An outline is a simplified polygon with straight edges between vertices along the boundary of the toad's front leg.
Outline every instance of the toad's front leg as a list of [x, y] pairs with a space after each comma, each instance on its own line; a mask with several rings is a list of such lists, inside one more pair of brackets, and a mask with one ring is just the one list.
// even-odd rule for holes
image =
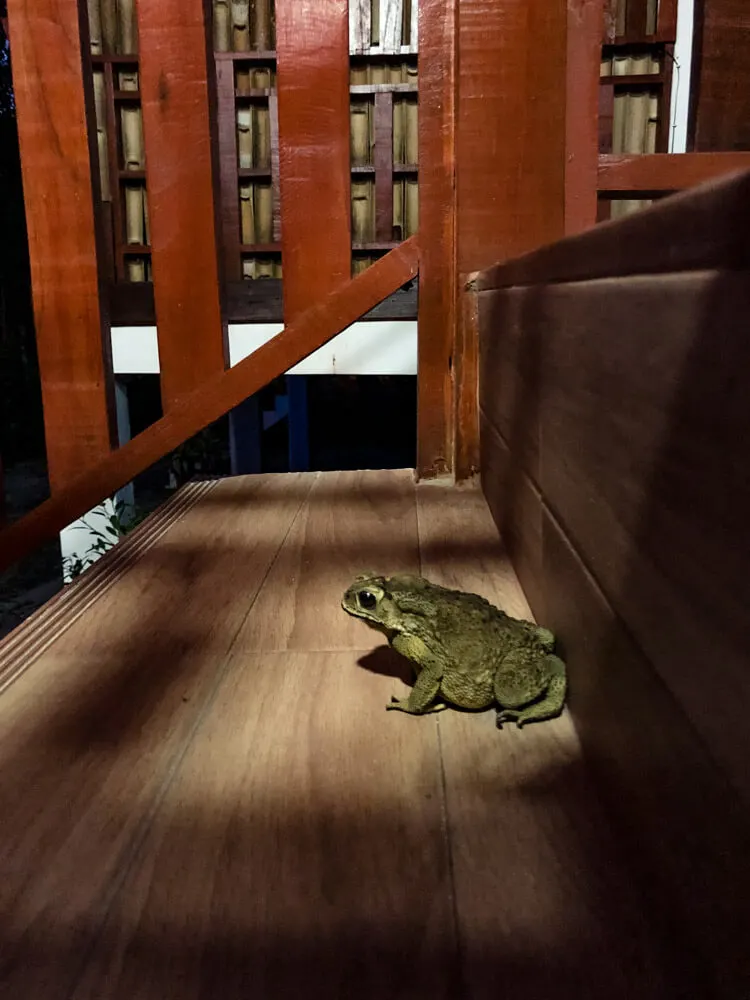
[[387, 710], [395, 710], [405, 712], [409, 714], [424, 714], [447, 707], [443, 704], [439, 705], [432, 705], [439, 691], [440, 685], [440, 676], [423, 669], [406, 699], [393, 699], [391, 703], [386, 706]]

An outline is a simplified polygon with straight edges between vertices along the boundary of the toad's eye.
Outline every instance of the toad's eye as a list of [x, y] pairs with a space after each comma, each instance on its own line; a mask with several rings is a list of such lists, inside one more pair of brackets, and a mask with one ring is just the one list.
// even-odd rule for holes
[[370, 610], [374, 609], [377, 603], [377, 599], [375, 595], [368, 591], [362, 591], [358, 596], [360, 606], [365, 610]]

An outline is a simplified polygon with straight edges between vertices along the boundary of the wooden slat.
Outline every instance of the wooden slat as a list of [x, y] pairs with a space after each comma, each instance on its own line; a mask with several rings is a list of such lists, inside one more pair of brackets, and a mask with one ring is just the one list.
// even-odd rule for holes
[[[599, 86], [599, 101], [598, 112], [599, 116], [598, 127], [598, 153], [611, 153], [613, 144], [614, 94], [614, 87], [610, 82]], [[596, 198], [596, 190], [598, 182], [598, 159], [593, 176], [594, 197]]]
[[676, 38], [678, 7], [678, 0], [659, 0], [657, 20], [657, 35], [662, 39], [668, 42], [674, 42]]
[[647, 18], [647, 0], [627, 0], [625, 7], [625, 31], [627, 36], [646, 36]]
[[348, 20], [347, 0], [307, 0], [303, 3], [280, 3], [276, 12], [277, 75], [282, 257], [284, 284], [285, 322], [290, 322], [324, 296], [342, 285], [351, 275]]
[[[608, 603], [555, 520], [545, 511], [543, 580], [547, 598], [547, 625], [564, 638], [570, 682], [569, 707], [586, 754], [600, 779], [599, 786], [621, 837], [628, 842], [635, 862], [632, 872], [634, 883], [647, 886], [644, 913], [651, 917], [653, 931], [664, 941], [668, 977], [657, 997], [708, 996], [729, 1000], [742, 995], [750, 978], [750, 958], [748, 954], [750, 874], [747, 851], [750, 835], [747, 814], [738, 809], [735, 792], [710, 759], [701, 741]], [[647, 984], [629, 995], [648, 995]], [[695, 876], [699, 871], [700, 891], [696, 891]]]
[[281, 243], [281, 214], [280, 181], [279, 136], [278, 107], [278, 98], [275, 92], [268, 96], [271, 155], [271, 178], [272, 200], [272, 235], [274, 243]]
[[750, 674], [747, 668], [750, 625], [746, 611], [747, 567], [750, 562], [750, 534], [746, 529], [750, 485], [745, 458], [750, 429], [750, 398], [738, 373], [750, 370], [750, 346], [746, 320], [750, 307], [750, 283], [746, 272], [689, 272], [684, 274], [623, 278], [555, 287], [546, 294], [542, 375], [540, 488], [607, 598], [686, 713], [708, 749], [750, 805], [750, 732], [743, 722], [750, 702]]
[[422, 479], [440, 476], [452, 470], [452, 413], [451, 366], [456, 310], [455, 232], [455, 155], [456, 47], [455, 26], [457, 14], [456, 0], [420, 0], [419, 6], [421, 44], [419, 78], [419, 202], [420, 280], [418, 326], [418, 399], [417, 472]]
[[223, 256], [223, 277], [226, 282], [236, 282], [241, 280], [240, 244], [241, 240], [239, 208], [237, 136], [237, 127], [235, 97], [235, 76], [234, 63], [226, 60], [216, 60], [217, 125], [220, 165], [221, 237]]
[[103, 919], [130, 866], [153, 815], [220, 680], [228, 651], [312, 482], [295, 475], [261, 477], [220, 483], [213, 486], [225, 509], [248, 511], [246, 517], [216, 517], [216, 504], [194, 508], [134, 565], [3, 694], [0, 700], [0, 804], [3, 833], [0, 910], [3, 933], [2, 992], [9, 996], [56, 1000], [72, 996]]
[[699, 185], [732, 172], [750, 169], [750, 152], [624, 155], [616, 154], [599, 156], [598, 177], [598, 187], [599, 191], [646, 192], [675, 191]]
[[[498, 996], [498, 983], [508, 993], [558, 1000], [598, 1000], [602, 993], [625, 1000], [635, 996], [656, 1000], [668, 995], [671, 983], [658, 925], [649, 919], [647, 904], [634, 880], [616, 833], [599, 804], [596, 786], [581, 758], [581, 750], [570, 714], [520, 732], [510, 725], [498, 732], [492, 711], [485, 714], [444, 712], [438, 718], [446, 794], [446, 819], [450, 841], [458, 932], [462, 947], [462, 989], [455, 994], [485, 1000]], [[517, 617], [530, 617], [529, 607], [501, 545], [481, 494], [474, 490], [454, 491], [426, 484], [417, 491], [422, 573], [439, 584], [479, 593]]]
[[453, 469], [455, 480], [459, 482], [472, 478], [479, 468], [478, 359], [478, 297], [472, 283], [459, 292], [459, 313], [457, 320], [456, 345], [454, 363], [454, 446]]
[[180, 397], [223, 368], [227, 357], [225, 325], [222, 321], [217, 251], [214, 181], [209, 124], [207, 43], [203, 0], [164, 0], [138, 5], [140, 57], [139, 69], [147, 166], [153, 276], [158, 330], [162, 400], [167, 412]]
[[369, 49], [371, 37], [371, 6], [372, 0], [349, 0], [349, 50], [351, 54], [363, 54]]
[[[384, 473], [345, 472], [319, 475], [284, 544], [224, 665], [224, 677], [125, 878], [72, 998], [90, 1000], [104, 992], [112, 1000], [162, 1000], [178, 982], [201, 984], [206, 995], [238, 1000], [250, 990], [264, 996], [324, 995], [373, 999], [388, 996], [453, 998], [459, 954], [455, 936], [436, 720], [401, 720], [383, 710], [392, 693], [405, 687], [393, 674], [402, 666], [377, 635], [341, 612], [340, 596], [365, 559], [381, 553], [390, 569], [419, 570], [413, 475], [404, 470]], [[208, 496], [202, 517], [234, 522], [264, 541], [251, 509], [219, 490]], [[202, 582], [226, 593], [226, 583], [208, 567]], [[247, 609], [248, 598], [236, 594], [230, 604]], [[188, 627], [188, 617], [178, 616], [171, 628]]]
[[410, 238], [354, 279], [301, 314], [277, 336], [228, 371], [216, 374], [179, 400], [167, 414], [90, 471], [76, 479], [65, 492], [44, 502], [31, 513], [0, 533], [0, 572], [87, 511], [188, 438], [232, 409], [271, 380], [295, 365], [359, 318], [389, 294], [415, 276], [418, 265], [418, 253], [415, 238]]
[[10, 29], [13, 39], [13, 74], [23, 174], [36, 333], [44, 412], [48, 469], [52, 491], [57, 492], [109, 453], [115, 439], [108, 327], [99, 296], [90, 149], [88, 136], [82, 124], [86, 119], [78, 7], [67, 0], [16, 0], [10, 8]]
[[488, 269], [477, 277], [477, 287], [481, 290], [518, 285], [527, 285], [639, 274], [718, 268], [744, 268], [750, 266], [750, 172], [706, 184], [701, 190], [689, 190], [661, 201], [653, 207], [611, 224], [599, 226], [584, 234], [560, 241], [512, 262]]
[[[565, 234], [570, 235], [586, 230], [596, 223], [597, 159], [599, 144], [601, 109], [601, 94], [605, 92], [600, 86], [601, 30], [603, 15], [603, 0], [567, 0], [566, 134], [565, 197]], [[612, 100], [612, 92], [609, 88], [608, 92]]]
[[389, 241], [393, 238], [393, 99], [391, 93], [377, 93], [375, 97], [375, 113], [374, 126], [375, 142], [374, 151], [375, 185], [376, 240]]
[[401, 42], [404, 0], [377, 0], [380, 4], [380, 51], [385, 54], [398, 54], [401, 49]]

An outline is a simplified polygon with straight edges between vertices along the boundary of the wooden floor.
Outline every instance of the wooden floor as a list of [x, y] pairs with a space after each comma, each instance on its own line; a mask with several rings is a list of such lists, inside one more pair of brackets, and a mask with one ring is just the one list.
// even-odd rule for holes
[[479, 592], [518, 616], [529, 612], [478, 491], [416, 484], [407, 471], [245, 477], [189, 487], [149, 524], [0, 645], [0, 997], [16, 1000], [230, 1000], [253, 997], [413, 997], [654, 998], [669, 995], [663, 956], [617, 839], [597, 803], [569, 716], [523, 730], [494, 728], [494, 714], [447, 713], [419, 719], [383, 710], [391, 695], [404, 689], [401, 664], [365, 626], [342, 613], [339, 597], [359, 570], [422, 572], [437, 582]]

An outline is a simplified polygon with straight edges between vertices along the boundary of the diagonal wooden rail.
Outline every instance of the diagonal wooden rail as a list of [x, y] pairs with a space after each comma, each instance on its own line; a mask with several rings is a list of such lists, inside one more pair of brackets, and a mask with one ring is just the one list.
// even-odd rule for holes
[[412, 237], [390, 252], [360, 275], [295, 317], [277, 336], [232, 368], [214, 375], [201, 385], [177, 400], [165, 416], [122, 447], [112, 452], [30, 513], [0, 532], [0, 572], [39, 546], [180, 444], [228, 412], [279, 374], [284, 372], [322, 346], [417, 274], [419, 254], [416, 238]]

